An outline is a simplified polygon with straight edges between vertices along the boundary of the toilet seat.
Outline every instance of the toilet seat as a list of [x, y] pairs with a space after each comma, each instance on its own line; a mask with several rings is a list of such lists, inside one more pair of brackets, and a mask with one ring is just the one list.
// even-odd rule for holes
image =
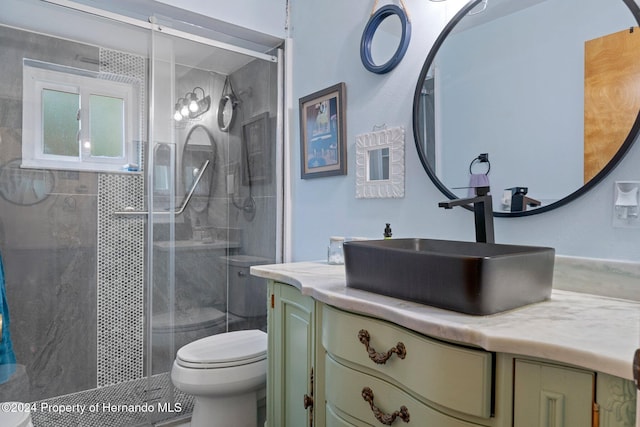
[[259, 330], [245, 330], [219, 334], [197, 340], [184, 346], [178, 350], [175, 362], [181, 367], [196, 369], [215, 369], [232, 367], [256, 363], [266, 359], [267, 347], [267, 334]]

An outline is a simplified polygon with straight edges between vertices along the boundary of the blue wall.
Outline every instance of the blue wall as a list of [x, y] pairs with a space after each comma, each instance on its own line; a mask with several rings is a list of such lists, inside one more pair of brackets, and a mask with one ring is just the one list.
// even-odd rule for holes
[[[436, 206], [443, 197], [426, 175], [415, 152], [412, 130], [412, 106], [413, 94], [421, 67], [431, 46], [449, 18], [463, 5], [463, 1], [432, 2], [423, 0], [405, 0], [412, 22], [412, 39], [404, 59], [397, 68], [385, 75], [373, 75], [362, 66], [359, 55], [360, 36], [371, 11], [372, 2], [333, 0], [314, 2], [306, 0], [292, 0], [291, 5], [291, 36], [293, 40], [293, 92], [294, 108], [291, 112], [293, 141], [292, 154], [292, 261], [324, 259], [330, 235], [381, 237], [386, 222], [391, 222], [395, 237], [421, 237], [474, 240], [473, 214], [463, 209], [446, 211]], [[521, 218], [495, 218], [496, 242], [554, 246], [558, 254], [620, 260], [640, 261], [640, 229], [612, 228], [612, 211], [614, 180], [640, 180], [640, 144], [636, 144], [614, 172], [587, 194], [569, 205], [544, 214]], [[297, 99], [331, 85], [345, 81], [347, 90], [347, 114], [348, 176], [301, 180]], [[405, 127], [406, 133], [406, 190], [404, 199], [355, 199], [355, 136], [382, 124]]]

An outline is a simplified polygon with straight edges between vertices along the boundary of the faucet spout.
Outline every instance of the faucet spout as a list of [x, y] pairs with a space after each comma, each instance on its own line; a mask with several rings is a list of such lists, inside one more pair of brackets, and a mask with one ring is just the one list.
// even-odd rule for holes
[[439, 202], [438, 206], [447, 209], [451, 209], [456, 206], [463, 206], [473, 204], [476, 238], [476, 242], [495, 243], [493, 219], [492, 197], [490, 194], [490, 188], [488, 187], [476, 187], [476, 197], [450, 200]]

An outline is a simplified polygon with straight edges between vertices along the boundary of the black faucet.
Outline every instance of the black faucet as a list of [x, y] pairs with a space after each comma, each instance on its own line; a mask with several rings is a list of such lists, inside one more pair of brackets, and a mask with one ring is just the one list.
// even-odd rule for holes
[[460, 206], [473, 204], [475, 222], [476, 242], [495, 243], [493, 220], [492, 197], [489, 193], [491, 187], [486, 186], [475, 188], [476, 197], [461, 199], [457, 199], [440, 202], [438, 206], [446, 209], [450, 209], [456, 206]]

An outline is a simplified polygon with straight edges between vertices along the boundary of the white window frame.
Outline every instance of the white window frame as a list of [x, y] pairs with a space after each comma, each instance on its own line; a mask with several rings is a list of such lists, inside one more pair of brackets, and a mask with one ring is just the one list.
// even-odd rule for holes
[[[137, 163], [137, 145], [134, 141], [134, 130], [137, 122], [136, 89], [133, 84], [101, 79], [97, 73], [29, 60], [25, 60], [23, 67], [23, 111], [22, 146], [22, 167], [103, 172], [121, 172], [129, 170], [124, 166]], [[80, 131], [78, 137], [78, 157], [45, 154], [43, 139], [43, 115], [42, 92], [46, 89], [80, 94]], [[92, 156], [90, 148], [83, 148], [86, 142], [90, 143], [90, 112], [89, 101], [92, 94], [122, 99], [124, 103], [124, 122], [123, 157], [113, 157]]]

